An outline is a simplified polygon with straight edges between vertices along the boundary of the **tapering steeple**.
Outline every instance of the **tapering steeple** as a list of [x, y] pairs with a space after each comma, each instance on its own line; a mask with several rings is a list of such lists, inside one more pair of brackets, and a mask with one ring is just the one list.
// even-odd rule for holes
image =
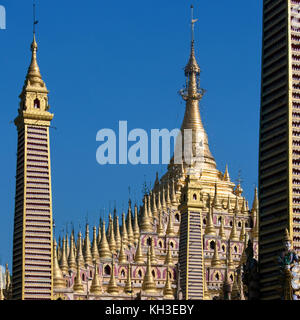
[[253, 213], [254, 211], [258, 212], [258, 195], [257, 186], [255, 189], [254, 201], [253, 199], [252, 209], [251, 212]]
[[215, 183], [215, 193], [213, 201], [213, 208], [218, 209], [222, 208], [221, 207], [220, 203], [219, 202], [217, 190], [217, 183]]
[[123, 211], [122, 216], [122, 241], [125, 246], [129, 245], [128, 244], [128, 236], [126, 224], [125, 218], [125, 214]]
[[207, 215], [207, 222], [205, 230], [205, 235], [214, 236], [216, 235], [216, 233], [213, 221], [213, 209], [211, 205], [210, 205], [208, 214]]
[[74, 238], [74, 234], [72, 231], [70, 238], [70, 250], [69, 254], [68, 259], [69, 268], [75, 270], [76, 268], [75, 252], [74, 243], [75, 243]]
[[144, 200], [143, 213], [141, 223], [141, 227], [140, 225], [141, 231], [146, 232], [152, 232], [152, 228], [150, 220], [148, 215], [147, 204], [147, 198], [145, 195]]
[[114, 225], [113, 220], [111, 220], [111, 224], [110, 233], [109, 244], [110, 250], [113, 254], [116, 250], [116, 244], [114, 230]]
[[151, 254], [150, 247], [148, 248], [147, 259], [147, 267], [145, 276], [143, 282], [142, 287], [143, 291], [147, 293], [151, 293], [156, 292], [156, 285], [154, 281], [152, 273], [151, 258]]
[[172, 205], [176, 205], [177, 203], [176, 192], [175, 187], [175, 183], [173, 179], [172, 181], [172, 186], [171, 199]]
[[224, 222], [225, 217], [221, 217], [221, 225], [219, 231], [219, 236], [222, 240], [226, 240], [226, 236]]
[[91, 286], [90, 291], [92, 294], [96, 295], [100, 295], [102, 292], [101, 288], [101, 284], [100, 277], [99, 277], [97, 264], [95, 261], [94, 266], [94, 275]]
[[193, 18], [193, 5], [192, 7], [192, 17], [191, 21], [192, 29], [192, 35], [190, 57], [188, 63], [185, 68], [185, 74], [187, 83], [185, 88], [180, 91], [181, 96], [186, 102], [186, 108], [183, 122], [181, 128], [184, 136], [184, 129], [191, 129], [193, 133], [193, 138], [185, 147], [191, 148], [191, 152], [196, 158], [197, 167], [204, 168], [216, 169], [216, 163], [209, 149], [207, 135], [204, 129], [201, 118], [199, 108], [199, 102], [202, 98], [204, 94], [204, 90], [200, 88], [200, 68], [197, 62], [195, 54], [194, 26], [197, 21], [198, 20]]
[[53, 283], [55, 288], [64, 288], [66, 287], [66, 283], [63, 277], [63, 275], [58, 263], [57, 252], [57, 244], [55, 239], [54, 238], [53, 251], [54, 254], [53, 259]]
[[125, 253], [124, 248], [123, 242], [121, 242], [121, 246], [120, 251], [118, 258], [118, 263], [121, 264], [126, 264], [127, 262], [127, 258]]
[[61, 270], [63, 273], [67, 273], [69, 268], [68, 267], [67, 257], [66, 250], [66, 241], [64, 236], [63, 238], [63, 243], [62, 254], [60, 262], [60, 266]]
[[133, 245], [134, 243], [134, 234], [132, 224], [132, 213], [131, 204], [131, 200], [129, 200], [128, 212], [127, 219], [127, 225], [128, 237], [128, 241], [129, 245]]
[[84, 290], [81, 278], [80, 267], [80, 265], [78, 261], [77, 264], [77, 269], [76, 276], [73, 288], [75, 293], [84, 293]]
[[89, 235], [89, 226], [90, 225], [86, 224], [86, 231], [84, 243], [84, 257], [86, 264], [91, 265], [93, 265], [91, 249], [91, 245]]
[[99, 252], [100, 256], [100, 258], [104, 258], [107, 259], [111, 257], [111, 254], [108, 243], [106, 236], [105, 227], [105, 221], [103, 221], [102, 231], [102, 235], [101, 240]]
[[228, 170], [228, 165], [226, 164], [225, 172], [223, 178], [224, 181], [230, 181], [230, 178]]
[[45, 83], [42, 79], [42, 78], [38, 64], [37, 59], [37, 54], [38, 46], [36, 40], [36, 36], [34, 32], [33, 36], [33, 40], [31, 46], [31, 50], [32, 54], [30, 66], [29, 66], [22, 94], [26, 92], [33, 91], [37, 92], [36, 91], [45, 93], [49, 94], [48, 93]]
[[82, 239], [81, 232], [79, 232], [77, 242], [77, 254], [76, 259], [77, 265], [78, 265], [82, 268], [84, 268], [84, 259], [82, 251]]
[[162, 215], [160, 212], [159, 214], [157, 226], [157, 233], [160, 237], [161, 236], [164, 234], [164, 229], [162, 221]]
[[174, 264], [173, 260], [172, 253], [170, 246], [170, 242], [168, 242], [167, 255], [166, 254], [165, 262], [164, 263], [169, 266], [173, 266]]
[[98, 262], [99, 260], [99, 254], [97, 242], [97, 230], [95, 225], [93, 228], [93, 234], [92, 251], [92, 257], [93, 261], [94, 261]]
[[118, 285], [117, 287], [115, 276], [115, 267], [114, 258], [112, 258], [112, 260], [111, 275], [107, 290], [108, 293], [114, 295], [118, 294], [119, 292]]
[[171, 282], [170, 278], [170, 274], [169, 267], [167, 267], [166, 274], [166, 283], [163, 291], [164, 299], [168, 300], [169, 299], [174, 299], [174, 291], [173, 291]]
[[133, 231], [134, 233], [134, 237], [135, 243], [138, 243], [139, 235], [140, 237], [140, 232], [138, 220], [138, 209], [137, 204], [135, 204], [134, 211], [134, 227]]
[[118, 250], [119, 251], [121, 247], [121, 238], [119, 222], [119, 218], [120, 217], [116, 216], [115, 223], [115, 234], [116, 250]]
[[144, 257], [142, 251], [142, 247], [141, 240], [139, 237], [139, 239], [136, 251], [135, 258], [135, 263], [138, 264], [144, 264]]
[[171, 237], [175, 236], [175, 233], [173, 221], [173, 215], [172, 211], [170, 211], [169, 216], [168, 224], [167, 228], [166, 233], [167, 236]]

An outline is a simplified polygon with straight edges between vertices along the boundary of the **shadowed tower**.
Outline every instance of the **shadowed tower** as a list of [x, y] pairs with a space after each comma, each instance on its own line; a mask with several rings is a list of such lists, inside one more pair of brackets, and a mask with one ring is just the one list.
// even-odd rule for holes
[[276, 260], [282, 247], [282, 241], [287, 227], [293, 240], [294, 249], [300, 253], [300, 230], [299, 226], [300, 218], [300, 96], [300, 46], [299, 1], [285, 0], [263, 0], [263, 40], [262, 63], [262, 79], [260, 129], [259, 172], [259, 207], [260, 216], [259, 223], [260, 227], [259, 248], [261, 299], [279, 299], [279, 267]]
[[22, 92], [20, 96], [20, 105], [15, 123], [18, 133], [16, 187], [13, 254], [13, 299], [51, 299], [53, 287], [52, 280], [52, 203], [49, 134], [50, 123], [53, 118], [53, 114], [49, 113], [48, 96], [48, 91], [41, 75], [37, 62], [37, 45], [34, 34], [33, 41], [31, 45], [32, 57]]

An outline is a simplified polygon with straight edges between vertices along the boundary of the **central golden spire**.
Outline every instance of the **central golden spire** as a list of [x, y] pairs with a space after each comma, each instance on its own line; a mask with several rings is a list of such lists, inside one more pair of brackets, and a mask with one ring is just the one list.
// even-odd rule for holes
[[[198, 150], [197, 155], [197, 159], [200, 155], [199, 161], [204, 163], [200, 166], [202, 167], [215, 169], [216, 165], [215, 161], [209, 149], [207, 135], [203, 126], [199, 109], [199, 102], [202, 98], [205, 92], [204, 90], [200, 88], [200, 68], [197, 62], [195, 55], [194, 26], [198, 20], [193, 18], [193, 5], [192, 8], [192, 19], [191, 17], [192, 33], [191, 50], [188, 63], [185, 68], [186, 83], [186, 87], [180, 91], [181, 96], [186, 102], [186, 108], [183, 122], [181, 128], [182, 132], [187, 129], [191, 129], [193, 134], [192, 135], [193, 139], [191, 144], [192, 148], [191, 152], [195, 157], [195, 150]], [[199, 150], [199, 147], [203, 149]]]

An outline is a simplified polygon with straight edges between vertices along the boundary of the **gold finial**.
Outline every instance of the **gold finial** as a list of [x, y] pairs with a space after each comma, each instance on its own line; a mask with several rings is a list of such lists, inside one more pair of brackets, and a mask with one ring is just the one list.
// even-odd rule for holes
[[135, 256], [135, 263], [138, 264], [144, 264], [144, 257], [142, 251], [141, 239], [139, 238]]
[[259, 207], [258, 198], [258, 191], [256, 186], [255, 191], [254, 199], [253, 201], [252, 208], [251, 212], [254, 213], [254, 212], [258, 213], [258, 205]]
[[221, 224], [219, 232], [219, 236], [222, 240], [226, 240], [226, 235], [225, 231], [224, 220], [226, 218], [222, 217], [221, 218]]
[[131, 272], [131, 266], [129, 263], [127, 273], [127, 279], [125, 284], [124, 291], [127, 294], [132, 294], [132, 287]]
[[207, 222], [205, 230], [205, 235], [214, 236], [216, 236], [216, 233], [213, 220], [213, 209], [210, 203], [209, 207], [209, 211], [207, 217]]
[[122, 240], [124, 245], [127, 246], [128, 244], [128, 234], [126, 224], [125, 218], [125, 214], [123, 211], [122, 216]]
[[151, 238], [151, 264], [153, 265], [157, 263], [157, 258], [155, 253], [155, 249], [154, 240], [155, 239]]
[[70, 250], [69, 244], [68, 233], [66, 233], [66, 257], [68, 258]]
[[213, 201], [213, 208], [218, 209], [222, 208], [221, 207], [221, 206], [218, 199], [217, 188], [217, 183], [215, 183], [215, 193]]
[[236, 200], [235, 204], [234, 213], [236, 214], [240, 213], [239, 201], [238, 196], [236, 196]]
[[141, 225], [141, 231], [144, 232], [152, 232], [152, 226], [148, 215], [147, 204], [147, 198], [145, 195], [144, 200], [144, 212], [142, 216]]
[[119, 222], [119, 218], [120, 217], [116, 216], [115, 223], [115, 234], [116, 250], [118, 250], [119, 251], [121, 247], [121, 238]]
[[161, 197], [160, 191], [158, 191], [158, 195], [157, 199], [158, 203], [157, 204], [157, 208], [159, 212], [162, 212]]
[[125, 253], [124, 248], [123, 242], [121, 242], [121, 247], [118, 259], [118, 263], [121, 264], [126, 264], [127, 262], [127, 258]]
[[227, 209], [227, 211], [230, 213], [234, 212], [233, 211], [231, 206], [231, 202], [229, 194], [228, 196]]
[[239, 241], [239, 238], [237, 233], [236, 220], [236, 216], [234, 216], [233, 219], [233, 225], [231, 230], [230, 239], [230, 240], [235, 241]]
[[152, 195], [152, 205], [153, 217], [157, 219], [158, 217], [158, 212], [156, 204], [156, 193], [153, 192]]
[[81, 263], [77, 262], [77, 272], [74, 284], [73, 289], [75, 293], [84, 293], [84, 290], [81, 278], [80, 269], [81, 269], [80, 264]]
[[63, 241], [62, 256], [60, 262], [60, 266], [61, 270], [63, 273], [67, 273], [69, 269], [67, 260], [66, 249], [66, 242], [65, 237], [63, 237]]
[[167, 196], [166, 194], [166, 203], [168, 207], [170, 207], [172, 203], [171, 204], [170, 191], [169, 183], [167, 183], [167, 187], [166, 192]]
[[111, 258], [111, 254], [108, 243], [106, 236], [105, 223], [105, 221], [103, 221], [102, 231], [102, 235], [101, 240], [99, 252], [100, 254], [100, 258], [107, 259]]
[[91, 245], [89, 235], [89, 226], [90, 225], [86, 224], [86, 231], [84, 245], [84, 257], [86, 264], [93, 266], [93, 260], [91, 250]]
[[164, 234], [164, 229], [162, 221], [162, 215], [160, 212], [159, 214], [157, 228], [157, 233], [159, 236], [163, 236]]
[[92, 294], [96, 295], [100, 295], [102, 294], [101, 281], [98, 272], [98, 267], [96, 261], [94, 261], [94, 275], [91, 286], [90, 291]]
[[219, 256], [218, 249], [218, 244], [216, 240], [215, 243], [214, 253], [211, 263], [212, 267], [218, 267], [222, 264], [221, 263]]
[[172, 285], [170, 279], [170, 274], [169, 267], [167, 267], [166, 274], [166, 283], [163, 292], [164, 298], [165, 300], [174, 299], [174, 292], [172, 288]]
[[73, 270], [77, 269], [76, 268], [75, 254], [74, 243], [74, 234], [72, 231], [70, 239], [70, 249], [68, 259], [69, 268]]
[[98, 249], [99, 251], [101, 240], [101, 222], [98, 227], [97, 243]]
[[114, 257], [112, 257], [112, 262], [111, 275], [107, 290], [108, 293], [112, 295], [117, 295], [119, 292], [118, 287], [116, 283], [115, 276], [115, 270]]
[[153, 223], [153, 216], [151, 208], [151, 196], [149, 193], [147, 197], [148, 199], [147, 203], [148, 209], [147, 207], [148, 211], [148, 215], [151, 223], [152, 221]]
[[168, 242], [167, 254], [166, 255], [165, 261], [164, 263], [169, 266], [173, 266], [174, 264], [173, 260], [172, 253], [170, 246], [170, 242]]
[[224, 181], [230, 181], [230, 178], [228, 170], [228, 165], [226, 164], [225, 172], [223, 178]]
[[84, 259], [82, 251], [82, 240], [81, 233], [80, 231], [78, 235], [77, 246], [77, 254], [76, 258], [77, 266], [79, 263], [80, 268], [84, 268]]
[[93, 261], [97, 262], [95, 263], [99, 262], [99, 254], [97, 242], [97, 230], [95, 225], [93, 228], [93, 234], [92, 251], [92, 257]]
[[172, 237], [176, 235], [175, 234], [173, 222], [173, 215], [172, 211], [170, 211], [169, 216], [168, 226], [167, 227], [166, 234], [168, 237]]
[[114, 230], [113, 220], [111, 220], [110, 236], [109, 241], [109, 245], [111, 253], [114, 253], [116, 250], [116, 244]]
[[137, 204], [135, 204], [134, 211], [134, 237], [135, 243], [138, 243], [139, 238], [140, 234], [140, 232], [138, 220], [138, 209]]
[[55, 239], [54, 239], [53, 258], [53, 284], [55, 288], [64, 288], [66, 287], [66, 283], [63, 277], [63, 275], [58, 263], [57, 254], [57, 244]]
[[106, 234], [107, 239], [108, 243], [109, 243], [111, 235], [112, 223], [113, 225], [112, 220], [112, 218], [110, 212], [109, 215], [109, 219], [108, 226]]
[[171, 201], [173, 205], [177, 205], [177, 201], [175, 187], [175, 183], [173, 179], [172, 182], [172, 190]]
[[150, 247], [148, 248], [147, 259], [147, 267], [145, 276], [143, 282], [142, 286], [142, 290], [147, 293], [151, 293], [156, 292], [156, 285], [153, 279], [151, 261], [151, 256]]
[[127, 223], [128, 239], [128, 241], [129, 245], [133, 245], [134, 243], [134, 236], [132, 224], [132, 216], [131, 205], [131, 201], [129, 201], [128, 213], [127, 218], [128, 216]]
[[247, 214], [248, 212], [246, 202], [246, 200], [243, 196], [243, 202], [241, 211], [243, 212], [241, 213]]

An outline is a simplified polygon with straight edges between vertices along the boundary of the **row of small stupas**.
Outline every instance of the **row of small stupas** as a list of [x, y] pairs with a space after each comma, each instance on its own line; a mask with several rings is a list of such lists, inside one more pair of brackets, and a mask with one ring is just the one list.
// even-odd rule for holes
[[[157, 178], [153, 191], [144, 197], [144, 205], [139, 211], [136, 204], [132, 213], [130, 200], [127, 216], [123, 212], [121, 227], [115, 211], [113, 218], [110, 214], [107, 229], [104, 220], [98, 228], [94, 227], [92, 239], [90, 239], [89, 226], [87, 225], [84, 239], [79, 231], [76, 245], [73, 231], [69, 240], [67, 234], [63, 239], [58, 247], [54, 240], [54, 290], [56, 299], [166, 299], [180, 299], [180, 270], [178, 266], [180, 222], [181, 214], [179, 209], [181, 193], [179, 184], [171, 183], [159, 183]], [[204, 244], [204, 256], [206, 273], [205, 282], [205, 299], [222, 298], [227, 294], [223, 289], [232, 291], [232, 298], [239, 299], [244, 297], [244, 290], [241, 279], [241, 268], [246, 259], [245, 249], [249, 238], [253, 239], [255, 252], [257, 256], [257, 215], [258, 211], [257, 192], [255, 194], [252, 210], [249, 210], [248, 203], [241, 195], [242, 190], [239, 184], [233, 191], [233, 194], [225, 199], [218, 193], [217, 183], [212, 194], [202, 195], [205, 205], [203, 218]], [[222, 178], [225, 183], [230, 182], [227, 168]]]

